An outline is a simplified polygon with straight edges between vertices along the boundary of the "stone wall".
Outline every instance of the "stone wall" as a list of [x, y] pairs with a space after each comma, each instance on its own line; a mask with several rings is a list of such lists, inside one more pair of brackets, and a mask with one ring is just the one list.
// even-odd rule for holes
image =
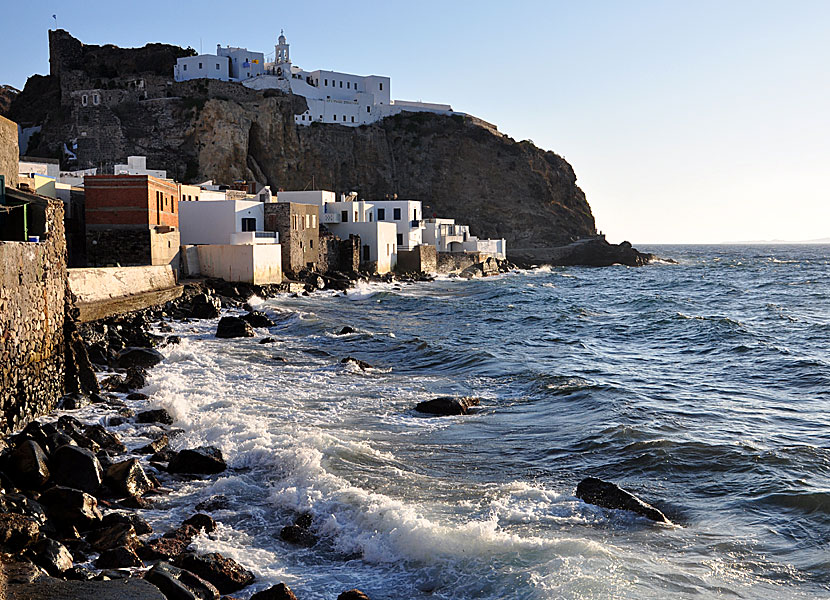
[[487, 256], [477, 252], [462, 253], [458, 252], [454, 253], [440, 252], [437, 255], [437, 273], [447, 273], [460, 272], [467, 268], [483, 261]]
[[17, 187], [18, 181], [18, 159], [19, 153], [17, 124], [9, 120], [4, 117], [0, 116], [0, 174], [5, 176], [6, 187]]
[[32, 213], [42, 209], [49, 230], [41, 236], [41, 243], [11, 242], [0, 241], [0, 432], [7, 433], [21, 428], [32, 419], [53, 409], [63, 393], [65, 372], [64, 337], [65, 307], [67, 286], [66, 253], [62, 202], [52, 200], [31, 208]]
[[321, 230], [320, 235], [320, 261], [318, 265], [319, 270], [324, 273], [335, 272], [349, 273], [358, 271], [360, 263], [360, 236], [350, 235], [348, 240], [342, 240], [327, 230]]
[[88, 228], [86, 238], [87, 265], [93, 267], [145, 265], [170, 265], [177, 273], [179, 268], [178, 256], [180, 244], [180, 234], [179, 230], [163, 231], [152, 228], [131, 228], [127, 227], [107, 229]]
[[[315, 205], [285, 202], [279, 203], [264, 203], [264, 230], [278, 232], [280, 244], [282, 248], [282, 269], [288, 275], [294, 275], [307, 268], [315, 269], [319, 267], [321, 247], [319, 232], [319, 207]], [[313, 216], [314, 227], [310, 225]]]
[[409, 251], [399, 249], [397, 255], [397, 271], [405, 273], [416, 273], [420, 272], [429, 273], [434, 273], [438, 272], [437, 256], [437, 250], [435, 246], [426, 244], [422, 244]]

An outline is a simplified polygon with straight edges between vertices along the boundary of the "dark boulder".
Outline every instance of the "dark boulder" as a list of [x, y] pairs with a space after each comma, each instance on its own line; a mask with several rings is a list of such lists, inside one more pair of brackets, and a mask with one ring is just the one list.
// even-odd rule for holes
[[145, 560], [171, 560], [179, 556], [185, 552], [190, 543], [191, 539], [182, 539], [167, 537], [161, 537], [150, 540], [144, 545], [137, 549], [138, 554]]
[[176, 335], [171, 335], [166, 338], [165, 345], [177, 345], [181, 343], [181, 339], [180, 336]]
[[221, 452], [218, 448], [208, 446], [192, 449], [185, 449], [178, 452], [174, 457], [170, 459], [167, 470], [171, 473], [210, 474], [222, 473], [227, 467]]
[[108, 526], [103, 526], [91, 532], [87, 537], [87, 541], [95, 550], [100, 551], [108, 550], [123, 546], [134, 550], [138, 544], [138, 539], [133, 525], [129, 523], [116, 523]]
[[341, 360], [341, 364], [346, 364], [351, 363], [355, 365], [364, 371], [373, 368], [371, 364], [356, 358], [350, 356]]
[[219, 299], [213, 296], [206, 294], [199, 294], [194, 296], [191, 302], [190, 317], [198, 319], [211, 319], [219, 316], [221, 308], [221, 303]]
[[343, 592], [337, 596], [337, 600], [370, 600], [368, 596], [363, 592], [358, 589], [353, 589]]
[[265, 344], [274, 343], [276, 340], [272, 337], [266, 337], [261, 339], [258, 343], [261, 344]]
[[44, 507], [50, 518], [70, 526], [77, 526], [79, 530], [87, 530], [100, 521], [102, 517], [97, 505], [96, 498], [80, 490], [61, 486], [56, 486], [47, 490], [40, 496], [39, 501]]
[[175, 565], [192, 572], [213, 584], [223, 594], [231, 593], [250, 585], [255, 579], [253, 574], [233, 560], [225, 557], [218, 553], [209, 553], [204, 555], [186, 554], [182, 555], [175, 561]]
[[168, 600], [219, 600], [220, 594], [216, 587], [195, 574], [164, 562], [159, 562], [145, 574], [144, 579], [158, 588]]
[[251, 596], [250, 600], [297, 600], [296, 596], [290, 588], [284, 583], [280, 583], [276, 585], [256, 593]]
[[315, 535], [306, 528], [295, 524], [283, 527], [280, 531], [280, 538], [288, 543], [300, 546], [310, 547], [315, 545], [318, 540], [317, 536]]
[[147, 522], [147, 521], [137, 514], [133, 513], [129, 513], [111, 512], [104, 516], [101, 522], [101, 527], [110, 527], [119, 523], [132, 525], [137, 535], [142, 535], [152, 533], [153, 529]]
[[88, 449], [72, 445], [65, 445], [58, 448], [51, 457], [52, 477], [54, 482], [58, 485], [75, 488], [94, 495], [98, 492], [103, 480], [103, 469], [100, 462], [93, 452]]
[[208, 515], [203, 513], [198, 513], [183, 521], [183, 525], [188, 525], [195, 528], [197, 530], [203, 530], [207, 533], [213, 532], [216, 528], [216, 523], [214, 519]]
[[114, 493], [124, 496], [136, 497], [141, 496], [149, 490], [155, 487], [153, 483], [146, 474], [138, 459], [134, 458], [125, 461], [113, 464], [107, 468], [104, 478], [104, 482]]
[[123, 546], [103, 551], [95, 562], [95, 566], [100, 569], [115, 569], [135, 567], [145, 567], [142, 561], [133, 549]]
[[91, 404], [91, 401], [90, 397], [79, 392], [72, 392], [62, 396], [58, 404], [58, 408], [65, 410], [78, 410]]
[[464, 415], [468, 414], [470, 408], [479, 404], [479, 399], [472, 397], [464, 397], [460, 398], [454, 397], [440, 397], [435, 399], [421, 402], [416, 405], [415, 410], [422, 413], [434, 415]]
[[657, 522], [670, 523], [662, 512], [612, 483], [601, 480], [597, 478], [590, 477], [582, 480], [576, 488], [576, 496], [585, 502], [606, 508], [628, 510]]
[[146, 386], [147, 382], [147, 372], [146, 368], [139, 366], [134, 366], [127, 368], [125, 377], [122, 388], [115, 391], [124, 392], [136, 389], [140, 389]]
[[138, 392], [129, 393], [126, 397], [127, 400], [149, 400], [149, 395]]
[[47, 463], [47, 457], [40, 444], [31, 440], [24, 440], [10, 453], [4, 462], [5, 471], [12, 479], [18, 487], [25, 489], [39, 489], [49, 480], [50, 472]]
[[263, 312], [259, 311], [251, 311], [241, 317], [241, 319], [245, 321], [253, 327], [262, 328], [270, 327], [274, 325], [274, 321]]
[[22, 494], [8, 491], [4, 494], [0, 495], [0, 513], [14, 513], [33, 518], [42, 527], [47, 524], [48, 518], [44, 509], [41, 504]]
[[217, 326], [215, 337], [220, 338], [225, 338], [254, 337], [255, 334], [250, 324], [238, 317], [226, 316], [221, 318]]
[[224, 510], [230, 508], [230, 502], [226, 496], [222, 495], [215, 495], [206, 500], [201, 502], [196, 505], [196, 510], [201, 511], [213, 512], [219, 510]]
[[72, 555], [64, 545], [54, 540], [47, 538], [42, 538], [33, 545], [31, 549], [35, 563], [46, 570], [51, 575], [58, 576], [73, 568], [73, 559]]
[[126, 447], [114, 433], [109, 432], [106, 428], [99, 424], [85, 426], [84, 435], [88, 440], [92, 440], [101, 448], [117, 453], [121, 453], [126, 452]]
[[335, 335], [346, 335], [356, 333], [356, 330], [350, 326], [345, 326]]
[[136, 416], [136, 421], [140, 423], [160, 423], [170, 425], [174, 422], [173, 418], [166, 409], [162, 408], [139, 412]]
[[6, 552], [15, 553], [19, 552], [31, 545], [36, 541], [40, 532], [40, 524], [33, 518], [19, 514], [7, 513], [0, 513], [0, 548]]
[[156, 350], [150, 348], [128, 347], [118, 353], [115, 361], [117, 367], [126, 369], [132, 367], [138, 367], [148, 369], [153, 367], [161, 362], [164, 358], [162, 354]]
[[169, 439], [167, 435], [161, 435], [161, 436], [144, 446], [135, 451], [141, 454], [154, 454], [163, 450], [169, 446]]

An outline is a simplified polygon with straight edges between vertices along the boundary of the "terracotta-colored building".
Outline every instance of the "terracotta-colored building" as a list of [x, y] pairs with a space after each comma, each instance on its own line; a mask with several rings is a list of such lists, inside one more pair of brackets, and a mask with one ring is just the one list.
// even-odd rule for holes
[[115, 265], [170, 264], [178, 270], [179, 233], [178, 218], [179, 186], [176, 182], [145, 175], [98, 175], [84, 177], [86, 200], [85, 210], [87, 239], [87, 259], [92, 266]]

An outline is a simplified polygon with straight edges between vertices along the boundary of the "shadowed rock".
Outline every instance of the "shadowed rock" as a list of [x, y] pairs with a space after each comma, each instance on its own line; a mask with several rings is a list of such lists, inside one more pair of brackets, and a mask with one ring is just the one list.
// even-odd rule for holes
[[606, 508], [628, 510], [657, 522], [670, 523], [662, 512], [612, 483], [601, 480], [597, 478], [589, 477], [579, 483], [576, 490], [576, 496], [585, 502]]
[[138, 544], [138, 540], [135, 529], [131, 523], [115, 523], [115, 524], [97, 529], [87, 536], [87, 540], [94, 549], [100, 551], [108, 550], [122, 546], [134, 549]]
[[213, 584], [224, 595], [241, 589], [251, 584], [255, 579], [255, 575], [231, 559], [224, 557], [218, 553], [210, 553], [205, 555], [186, 554], [179, 557], [175, 562], [176, 566], [188, 570]]
[[103, 482], [103, 469], [97, 457], [88, 449], [72, 445], [65, 445], [58, 448], [53, 454], [50, 462], [53, 470], [53, 479], [56, 484], [82, 490], [90, 494], [96, 494]]
[[133, 458], [119, 463], [116, 463], [108, 467], [104, 479], [107, 486], [114, 492], [121, 495], [135, 497], [140, 496], [155, 486], [153, 484], [147, 476], [138, 459]]
[[371, 364], [356, 358], [350, 356], [341, 360], [341, 364], [345, 364], [352, 363], [359, 367], [363, 371], [373, 368]]
[[209, 319], [218, 317], [221, 309], [221, 303], [218, 298], [204, 294], [199, 294], [193, 297], [191, 304], [190, 317], [198, 319]]
[[17, 514], [9, 513], [2, 513], [0, 516], [0, 547], [6, 551], [14, 553], [19, 552], [35, 542], [38, 537], [40, 529], [38, 522], [33, 518]]
[[250, 600], [297, 600], [296, 596], [290, 588], [284, 583], [280, 583], [265, 590], [258, 592], [251, 596]]
[[141, 412], [136, 415], [136, 421], [140, 423], [160, 423], [169, 425], [174, 422], [172, 417], [167, 410], [161, 408]]
[[156, 350], [149, 348], [128, 347], [118, 353], [115, 363], [117, 367], [126, 369], [132, 367], [140, 367], [146, 369], [152, 368], [163, 360], [163, 355]]
[[18, 486], [25, 489], [37, 489], [41, 487], [48, 481], [50, 474], [47, 464], [46, 454], [38, 443], [31, 440], [22, 441], [4, 462], [8, 473]]
[[51, 575], [56, 576], [61, 574], [73, 567], [73, 558], [71, 554], [65, 546], [54, 540], [47, 538], [43, 538], [34, 544], [32, 548], [35, 563], [44, 568]]
[[262, 328], [274, 326], [274, 321], [263, 312], [259, 311], [250, 311], [250, 312], [242, 316], [241, 319], [247, 322], [253, 327]]
[[168, 600], [219, 600], [220, 594], [214, 585], [193, 573], [164, 562], [159, 562], [145, 574], [144, 578], [160, 589]]
[[337, 600], [370, 600], [368, 596], [363, 592], [358, 589], [353, 589], [341, 593], [337, 598]]
[[214, 474], [223, 472], [227, 467], [221, 452], [218, 448], [208, 446], [192, 449], [183, 449], [170, 459], [167, 470], [172, 473], [209, 474]]
[[356, 333], [356, 330], [350, 326], [345, 326], [335, 335], [346, 335]]
[[167, 435], [163, 435], [144, 446], [135, 451], [142, 454], [154, 454], [161, 451], [165, 449], [169, 446], [169, 439]]
[[39, 500], [51, 518], [59, 522], [76, 526], [81, 530], [86, 530], [101, 521], [101, 513], [97, 505], [97, 500], [92, 496], [80, 490], [60, 486], [56, 486], [49, 489], [40, 496]]
[[255, 334], [250, 324], [238, 317], [228, 316], [221, 318], [217, 326], [215, 337], [220, 338], [254, 337]]
[[416, 405], [415, 410], [422, 413], [434, 415], [464, 415], [468, 414], [470, 408], [479, 404], [479, 399], [472, 397], [464, 397], [460, 398], [452, 397], [440, 397], [435, 399], [421, 402]]
[[122, 546], [109, 550], [103, 551], [95, 562], [96, 567], [102, 569], [113, 569], [133, 567], [143, 567], [144, 564], [133, 549]]

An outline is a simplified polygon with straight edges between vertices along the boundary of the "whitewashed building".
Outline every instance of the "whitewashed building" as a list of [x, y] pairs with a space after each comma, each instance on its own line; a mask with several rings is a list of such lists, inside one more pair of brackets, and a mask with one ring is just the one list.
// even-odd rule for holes
[[166, 170], [159, 170], [147, 169], [147, 160], [145, 156], [127, 156], [127, 164], [118, 164], [114, 165], [113, 170], [114, 175], [148, 175], [156, 178], [163, 179], [167, 179], [167, 174]]
[[180, 82], [195, 79], [215, 79], [223, 81], [230, 81], [230, 67], [228, 57], [209, 54], [202, 54], [197, 56], [183, 57], [177, 59], [177, 63], [174, 67], [174, 80]]
[[181, 245], [205, 245], [279, 244], [277, 232], [264, 231], [264, 203], [254, 200], [219, 200], [207, 201], [203, 198], [198, 201], [179, 203], [179, 222]]
[[263, 74], [265, 61], [263, 53], [259, 52], [250, 51], [246, 48], [242, 48], [217, 45], [217, 56], [228, 59], [230, 81], [244, 81]]
[[396, 242], [398, 247], [404, 250], [410, 250], [422, 244], [424, 224], [421, 201], [409, 200], [372, 200], [375, 221], [395, 223], [396, 229]]
[[476, 252], [488, 254], [497, 258], [506, 258], [506, 239], [481, 239], [470, 234], [470, 226], [456, 224], [454, 219], [444, 219], [432, 218], [423, 221], [423, 242], [435, 246], [438, 252]]

